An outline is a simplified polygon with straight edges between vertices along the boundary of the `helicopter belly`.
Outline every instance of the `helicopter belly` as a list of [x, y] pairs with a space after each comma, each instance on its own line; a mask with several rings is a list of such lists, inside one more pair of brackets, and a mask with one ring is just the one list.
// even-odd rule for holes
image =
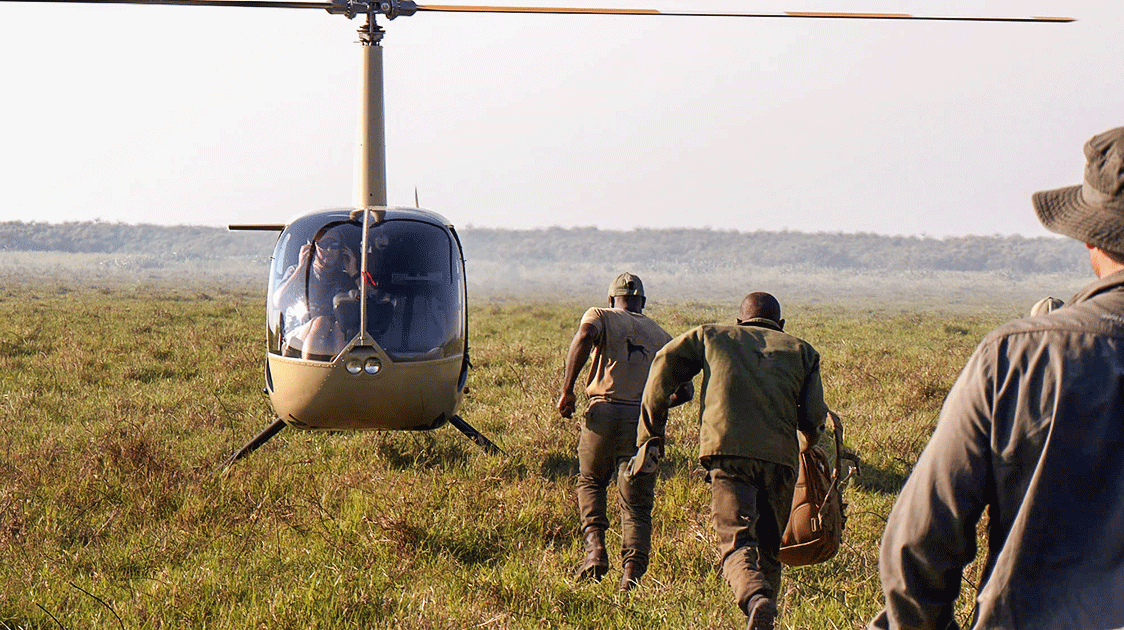
[[[350, 354], [331, 363], [326, 363], [268, 355], [272, 386], [270, 397], [275, 413], [288, 424], [301, 429], [325, 430], [360, 429], [373, 430], [432, 429], [442, 425], [457, 412], [461, 398], [458, 382], [462, 366], [462, 357], [456, 356], [426, 361], [394, 363], [372, 352], [366, 358]], [[375, 357], [378, 369], [371, 374], [363, 368], [363, 360]]]

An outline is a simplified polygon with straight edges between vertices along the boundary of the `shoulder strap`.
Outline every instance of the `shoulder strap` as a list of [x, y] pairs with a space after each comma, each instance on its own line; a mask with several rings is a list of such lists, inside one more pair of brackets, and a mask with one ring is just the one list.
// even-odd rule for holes
[[833, 427], [833, 431], [836, 450], [836, 456], [834, 476], [834, 481], [838, 482], [842, 475], [843, 441], [843, 426], [837, 414], [829, 410], [828, 417], [831, 421]]
[[[843, 429], [842, 424], [838, 416], [833, 412], [829, 410], [828, 417], [831, 421], [833, 429], [834, 440], [836, 449], [836, 459], [833, 474], [829, 481], [827, 489], [823, 497], [822, 502], [817, 510], [817, 514], [822, 516], [824, 510], [830, 502], [830, 498], [833, 490], [842, 490], [841, 483], [842, 485], [843, 433]], [[844, 507], [840, 504], [840, 508]]]

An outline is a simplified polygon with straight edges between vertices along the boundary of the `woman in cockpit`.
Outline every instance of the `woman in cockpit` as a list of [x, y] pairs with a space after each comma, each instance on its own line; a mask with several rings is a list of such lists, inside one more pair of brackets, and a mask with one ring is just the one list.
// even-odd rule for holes
[[299, 348], [301, 358], [328, 360], [344, 347], [347, 341], [336, 312], [336, 306], [339, 301], [353, 296], [359, 285], [359, 263], [353, 249], [344, 243], [336, 229], [329, 229], [301, 247], [297, 264], [288, 270], [282, 284], [274, 295], [275, 307], [279, 308], [299, 295], [299, 290], [307, 277], [308, 322], [293, 331], [286, 339], [286, 346], [293, 351]]

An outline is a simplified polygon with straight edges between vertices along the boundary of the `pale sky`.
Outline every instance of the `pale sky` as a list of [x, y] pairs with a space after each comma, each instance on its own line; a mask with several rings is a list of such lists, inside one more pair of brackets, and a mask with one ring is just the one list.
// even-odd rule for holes
[[[1029, 202], [1034, 190], [1081, 183], [1082, 145], [1091, 135], [1124, 124], [1124, 81], [1120, 77], [1124, 3], [1117, 0], [713, 0], [618, 0], [613, 6], [663, 9], [876, 11], [968, 15], [1067, 15], [1079, 20], [1069, 24], [1032, 24], [420, 13], [384, 25], [389, 203], [413, 206], [415, 187], [422, 206], [441, 213], [457, 226], [526, 228], [588, 226], [612, 229], [691, 227], [926, 235], [999, 234], [1043, 235]], [[0, 3], [0, 221], [102, 220], [111, 222], [213, 225], [280, 222], [305, 211], [352, 204], [361, 20], [310, 10]], [[557, 6], [602, 6], [594, 1], [559, 2]]]

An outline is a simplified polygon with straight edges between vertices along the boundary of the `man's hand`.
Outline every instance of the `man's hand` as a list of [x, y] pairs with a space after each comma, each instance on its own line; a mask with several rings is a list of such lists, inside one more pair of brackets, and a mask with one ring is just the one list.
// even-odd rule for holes
[[798, 431], [798, 436], [799, 452], [806, 452], [818, 444], [818, 437], [813, 433], [802, 431]]
[[576, 395], [571, 391], [564, 391], [561, 395], [558, 401], [557, 408], [561, 416], [568, 419], [572, 417], [575, 410], [576, 402]]
[[652, 438], [643, 444], [629, 462], [628, 467], [628, 476], [633, 477], [647, 475], [655, 473], [658, 469], [659, 459], [662, 448], [662, 441], [658, 438]]
[[693, 399], [694, 393], [693, 383], [689, 380], [683, 384], [670, 396], [668, 403], [668, 407], [671, 408], [681, 405]]
[[[798, 431], [799, 437], [800, 451], [803, 452], [817, 445], [826, 428], [825, 423], [822, 423], [812, 431]], [[838, 417], [834, 412], [828, 410], [825, 420], [831, 420], [833, 427], [841, 427]]]

